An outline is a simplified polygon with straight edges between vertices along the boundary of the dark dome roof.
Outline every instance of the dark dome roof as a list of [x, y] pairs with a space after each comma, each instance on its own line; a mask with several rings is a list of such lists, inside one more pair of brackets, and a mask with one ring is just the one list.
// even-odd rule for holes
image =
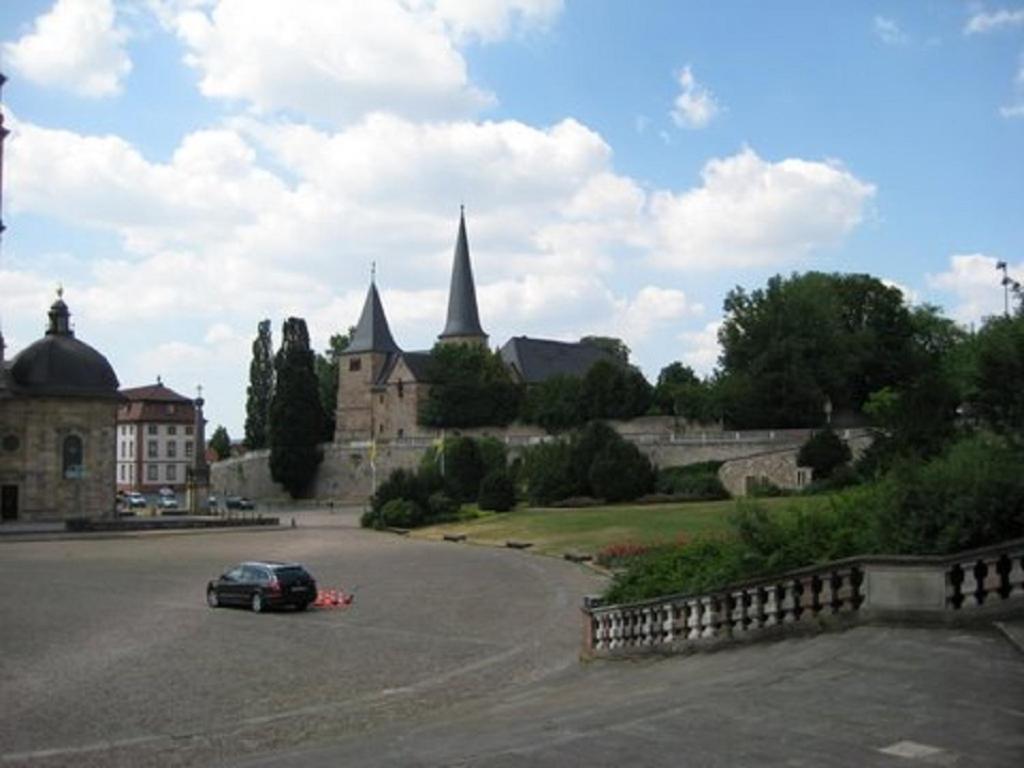
[[69, 323], [70, 312], [58, 293], [58, 300], [52, 305], [49, 313], [50, 325], [45, 336], [22, 351], [11, 361], [9, 369], [14, 386], [24, 394], [120, 399], [118, 379], [106, 358], [87, 344], [75, 338]]
[[12, 360], [10, 372], [16, 386], [27, 394], [45, 395], [118, 398], [119, 382], [111, 366], [104, 356], [88, 345], [71, 336], [52, 334], [40, 339], [22, 351]]

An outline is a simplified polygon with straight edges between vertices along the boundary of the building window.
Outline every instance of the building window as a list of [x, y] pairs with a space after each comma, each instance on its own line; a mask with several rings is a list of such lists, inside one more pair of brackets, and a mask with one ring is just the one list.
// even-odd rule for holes
[[404, 437], [404, 430], [403, 428], [399, 428], [397, 434], [398, 437], [400, 438]]
[[63, 473], [65, 477], [79, 477], [82, 469], [83, 457], [83, 443], [81, 438], [77, 435], [69, 435], [64, 440], [62, 454], [62, 463]]
[[382, 393], [380, 396], [379, 394], [379, 403], [382, 404], [384, 403], [384, 397]]
[[127, 445], [125, 442], [121, 442], [120, 447], [120, 454], [122, 459], [126, 457]]
[[796, 485], [799, 487], [803, 487], [809, 484], [811, 477], [811, 471], [803, 468], [798, 468], [796, 471]]
[[194, 434], [194, 430], [193, 426], [189, 425], [188, 424], [185, 428], [184, 434], [188, 436], [192, 436]]
[[350, 359], [348, 368], [350, 372], [361, 371], [361, 358], [357, 358]]
[[167, 458], [176, 458], [177, 450], [177, 444], [174, 440], [167, 443]]
[[154, 435], [158, 434], [158, 426], [154, 424], [150, 424], [147, 428], [148, 435]]
[[167, 430], [167, 434], [170, 435], [176, 435], [176, 426], [174, 425], [168, 425]]
[[166, 466], [166, 477], [167, 481], [171, 482], [175, 482], [177, 480], [176, 473], [176, 465], [172, 464]]
[[120, 478], [122, 482], [126, 480], [126, 465], [122, 464], [120, 467]]
[[194, 444], [192, 440], [184, 442], [185, 457], [191, 459], [193, 455], [194, 451]]
[[149, 481], [156, 482], [158, 479], [158, 466], [154, 464], [148, 464], [147, 467], [147, 480]]
[[174, 414], [176, 409], [175, 410], [175, 405], [171, 404], [168, 404], [166, 408], [166, 412], [169, 414]]
[[158, 458], [158, 441], [154, 440], [149, 440], [147, 444], [147, 458]]
[[18, 436], [14, 434], [6, 434], [2, 440], [2, 446], [4, 451], [11, 452], [17, 451], [20, 446], [20, 440]]
[[404, 398], [404, 383], [400, 378], [397, 384], [398, 398]]

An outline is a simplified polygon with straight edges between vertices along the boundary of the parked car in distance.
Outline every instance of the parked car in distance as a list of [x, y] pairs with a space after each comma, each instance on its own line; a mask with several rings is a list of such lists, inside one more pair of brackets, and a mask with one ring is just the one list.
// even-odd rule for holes
[[176, 497], [172, 495], [161, 495], [158, 502], [158, 507], [163, 510], [170, 509], [178, 509], [178, 501]]
[[229, 605], [248, 606], [255, 612], [290, 605], [299, 610], [305, 610], [317, 598], [317, 586], [314, 578], [301, 564], [270, 561], [250, 561], [235, 566], [207, 584], [207, 604], [214, 608]]
[[230, 509], [251, 510], [255, 510], [255, 503], [245, 497], [239, 496], [228, 496], [225, 500], [225, 504], [226, 508]]
[[131, 492], [125, 495], [125, 500], [129, 508], [143, 508], [147, 506], [147, 500], [143, 494], [135, 492]]

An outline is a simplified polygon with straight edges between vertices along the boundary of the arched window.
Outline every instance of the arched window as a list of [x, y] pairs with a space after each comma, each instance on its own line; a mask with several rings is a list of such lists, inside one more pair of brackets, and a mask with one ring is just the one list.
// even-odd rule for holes
[[76, 477], [80, 475], [82, 469], [83, 459], [83, 443], [81, 438], [77, 435], [69, 435], [64, 440], [62, 454], [62, 464], [64, 477]]

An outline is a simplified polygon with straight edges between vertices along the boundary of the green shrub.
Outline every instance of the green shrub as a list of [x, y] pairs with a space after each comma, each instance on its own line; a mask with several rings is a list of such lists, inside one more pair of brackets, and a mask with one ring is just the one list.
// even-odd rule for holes
[[722, 463], [716, 461], [678, 467], [665, 468], [658, 471], [655, 486], [656, 492], [670, 495], [677, 500], [716, 500], [729, 498], [729, 494], [718, 478], [717, 472]]
[[515, 489], [513, 483], [506, 470], [502, 469], [497, 469], [485, 476], [480, 485], [479, 502], [479, 509], [500, 512], [509, 511], [515, 504]]
[[503, 442], [496, 438], [487, 436], [477, 440], [477, 445], [483, 468], [481, 478], [497, 470], [505, 470], [508, 465], [508, 454], [506, 446]]
[[800, 448], [797, 458], [798, 465], [813, 468], [814, 479], [827, 479], [838, 468], [848, 463], [852, 455], [849, 447], [831, 428], [815, 432]]
[[634, 499], [652, 490], [654, 482], [654, 471], [649, 459], [634, 445], [620, 438], [607, 444], [590, 465], [588, 480], [594, 495], [613, 503]]
[[479, 492], [479, 485], [484, 473], [484, 466], [480, 451], [476, 441], [468, 437], [457, 437], [445, 441], [444, 450], [444, 479], [446, 487], [451, 496], [462, 502], [475, 502]]
[[889, 551], [910, 554], [943, 554], [992, 544], [1000, 541], [1024, 536], [1024, 456], [1004, 440], [991, 435], [982, 434], [957, 442], [943, 455], [927, 463], [907, 462], [896, 466], [882, 485], [886, 493], [885, 502], [879, 509], [884, 544]]
[[698, 592], [748, 578], [757, 569], [745, 562], [742, 544], [735, 539], [703, 537], [683, 546], [674, 545], [659, 547], [632, 559], [630, 566], [624, 571], [615, 575], [604, 598], [613, 603], [637, 601], [660, 595]]
[[429, 496], [427, 505], [428, 513], [427, 517], [425, 521], [431, 524], [453, 521], [459, 519], [459, 515], [461, 504], [447, 494], [442, 491], [436, 491]]
[[576, 494], [576, 486], [572, 474], [572, 449], [566, 441], [556, 440], [529, 447], [523, 454], [522, 474], [527, 496], [531, 504], [542, 506]]
[[407, 499], [392, 499], [384, 504], [379, 513], [378, 519], [380, 524], [376, 527], [389, 527], [412, 528], [422, 524], [425, 516], [423, 508], [414, 501]]

